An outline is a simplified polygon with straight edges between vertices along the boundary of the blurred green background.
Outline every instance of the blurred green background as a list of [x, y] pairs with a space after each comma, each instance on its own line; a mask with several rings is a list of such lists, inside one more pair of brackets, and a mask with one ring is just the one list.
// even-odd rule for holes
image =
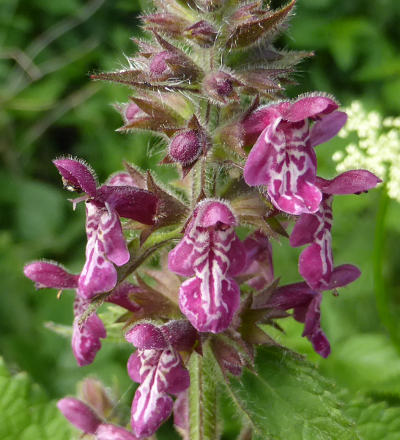
[[[111, 173], [121, 168], [122, 158], [144, 167], [153, 167], [162, 177], [166, 175], [156, 164], [162, 156], [162, 145], [146, 134], [123, 135], [114, 131], [122, 124], [111, 103], [126, 101], [130, 90], [121, 86], [90, 82], [88, 72], [116, 69], [127, 64], [124, 55], [131, 55], [135, 48], [129, 37], [140, 35], [138, 14], [150, 5], [145, 1], [125, 0], [66, 0], [59, 2], [36, 0], [1, 0], [0, 5], [0, 278], [0, 353], [13, 371], [24, 370], [54, 398], [75, 393], [75, 382], [89, 374], [95, 374], [110, 385], [117, 381], [122, 392], [131, 384], [124, 371], [130, 347], [105, 345], [93, 366], [77, 368], [70, 349], [70, 341], [45, 328], [44, 323], [49, 321], [69, 325], [72, 318], [72, 296], [66, 294], [58, 301], [53, 290], [34, 291], [32, 284], [22, 276], [24, 263], [40, 258], [55, 259], [76, 272], [82, 267], [85, 243], [83, 207], [73, 212], [51, 160], [59, 155], [81, 156], [91, 164], [102, 182]], [[287, 324], [287, 336], [276, 336], [320, 364], [320, 371], [352, 391], [362, 390], [374, 398], [400, 405], [400, 334], [395, 320], [400, 306], [400, 206], [395, 202], [386, 202], [381, 190], [376, 190], [364, 195], [338, 197], [334, 204], [333, 250], [337, 264], [356, 263], [363, 271], [362, 277], [353, 285], [342, 290], [338, 298], [327, 295], [324, 301], [322, 323], [331, 342], [333, 354], [328, 360], [322, 360], [312, 353], [308, 341], [301, 337], [302, 325]], [[280, 45], [289, 49], [315, 50], [316, 56], [302, 63], [296, 76], [300, 84], [288, 90], [291, 96], [308, 91], [318, 90], [333, 93], [345, 106], [355, 99], [361, 100], [370, 109], [376, 109], [384, 115], [400, 115], [400, 2], [396, 0], [299, 0], [290, 30], [280, 41]], [[285, 282], [298, 281], [297, 267], [298, 249], [290, 249], [286, 242], [273, 245], [277, 259], [276, 273]], [[331, 158], [334, 151], [345, 146], [341, 139], [319, 147], [320, 175], [329, 179], [336, 173]], [[384, 275], [374, 286], [374, 270]], [[378, 314], [375, 298], [383, 305]], [[376, 232], [376, 220], [380, 214], [380, 222]], [[391, 326], [391, 338], [385, 326]]]

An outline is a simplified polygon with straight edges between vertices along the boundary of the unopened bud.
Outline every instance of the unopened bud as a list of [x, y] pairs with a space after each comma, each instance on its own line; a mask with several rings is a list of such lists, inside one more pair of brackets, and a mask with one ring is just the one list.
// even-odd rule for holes
[[96, 434], [96, 440], [138, 440], [132, 433], [121, 427], [111, 424], [101, 424], [98, 428]]
[[231, 102], [239, 99], [239, 97], [235, 90], [235, 86], [242, 85], [239, 81], [229, 74], [225, 72], [221, 71], [213, 72], [206, 76], [203, 82], [203, 86], [204, 90], [209, 97], [217, 102], [221, 104], [227, 104]]
[[91, 407], [95, 409], [98, 414], [105, 418], [107, 418], [113, 407], [112, 401], [110, 399], [102, 383], [98, 380], [91, 378], [86, 378], [81, 385], [80, 393], [84, 401], [88, 403]]
[[57, 407], [68, 421], [76, 427], [81, 430], [85, 433], [94, 434], [101, 422], [101, 421], [90, 407], [86, 405], [78, 399], [72, 398], [64, 398], [57, 402]]
[[201, 153], [203, 147], [202, 142], [204, 136], [201, 135], [198, 130], [186, 129], [181, 130], [173, 137], [169, 146], [169, 155], [172, 160], [181, 164], [186, 165], [193, 163], [197, 159]]
[[187, 38], [192, 40], [196, 42], [200, 47], [207, 48], [211, 47], [214, 45], [217, 34], [216, 30], [208, 21], [202, 20], [189, 27], [185, 29], [184, 34]]
[[138, 114], [142, 113], [141, 108], [140, 110], [139, 106], [132, 102], [127, 104], [125, 108], [123, 110], [123, 117], [126, 123], [132, 122]]
[[154, 77], [160, 76], [166, 72], [168, 68], [166, 61], [169, 55], [168, 51], [163, 51], [158, 53], [153, 56], [150, 62], [150, 67], [149, 65], [150, 72]]

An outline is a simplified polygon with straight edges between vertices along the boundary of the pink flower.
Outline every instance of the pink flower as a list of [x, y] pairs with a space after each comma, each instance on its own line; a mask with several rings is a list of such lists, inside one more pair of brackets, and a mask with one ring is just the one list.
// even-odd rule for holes
[[198, 331], [218, 333], [228, 328], [239, 305], [240, 299], [240, 293], [239, 286], [232, 277], [240, 273], [245, 264], [245, 249], [235, 232], [236, 220], [232, 212], [225, 202], [214, 200], [203, 200], [197, 207], [180, 243], [169, 253], [168, 264], [169, 270], [183, 276], [192, 277], [184, 282], [180, 288], [179, 300], [181, 310]]
[[132, 403], [131, 422], [134, 433], [139, 438], [151, 436], [170, 415], [173, 408], [173, 401], [169, 394], [178, 394], [187, 389], [190, 383], [189, 373], [184, 367], [178, 350], [187, 350], [192, 348], [197, 338], [197, 334], [191, 325], [186, 321], [173, 321], [161, 327], [157, 327], [150, 323], [137, 325], [126, 334], [126, 339], [137, 347], [137, 351], [130, 356], [127, 367], [130, 377], [136, 382], [140, 383]]
[[[294, 102], [283, 102], [260, 109], [247, 117], [243, 122], [246, 139], [258, 138], [250, 153], [244, 169], [244, 179], [249, 186], [266, 185], [268, 194], [272, 202], [279, 210], [292, 214], [312, 213], [317, 211], [322, 198], [321, 190], [315, 185], [317, 161], [313, 147], [327, 141], [337, 133], [346, 121], [346, 114], [337, 111], [338, 105], [331, 98], [321, 95], [301, 97]], [[311, 129], [309, 120], [318, 120]]]
[[[74, 304], [74, 317], [72, 341], [72, 350], [79, 366], [83, 366], [91, 364], [101, 347], [101, 339], [106, 337], [106, 330], [100, 318], [94, 313], [89, 316], [81, 325], [79, 323], [88, 306], [90, 305], [90, 301], [77, 295]], [[25, 266], [23, 274], [35, 282], [37, 288], [76, 289], [78, 288], [79, 275], [74, 275], [69, 273], [56, 263], [50, 262], [41, 261], [31, 263]], [[137, 311], [140, 307], [129, 298], [129, 294], [138, 288], [128, 283], [123, 283], [105, 300], [121, 306], [130, 311]]]
[[[322, 292], [311, 289], [306, 283], [302, 282], [283, 286], [276, 289], [271, 299], [264, 305], [258, 307], [273, 307], [283, 310], [294, 309], [294, 318], [298, 321], [304, 323], [304, 330], [302, 336], [308, 338], [312, 344], [316, 352], [325, 358], [330, 355], [330, 345], [328, 340], [320, 325], [320, 306], [322, 299]], [[324, 290], [329, 290], [344, 286], [352, 282], [358, 278], [361, 273], [355, 266], [349, 265], [343, 265], [335, 268], [331, 274], [331, 280]]]
[[[114, 176], [109, 183], [98, 188], [94, 174], [85, 164], [78, 160], [65, 158], [53, 161], [59, 171], [67, 188], [76, 191], [83, 191], [88, 195], [78, 200], [86, 200], [86, 231], [88, 239], [86, 249], [86, 261], [80, 276], [78, 286], [78, 294], [85, 298], [89, 299], [99, 293], [106, 292], [114, 288], [117, 282], [117, 272], [114, 265], [121, 266], [127, 263], [130, 257], [121, 226], [120, 217], [126, 217], [148, 225], [154, 224], [158, 203], [158, 198], [150, 192], [133, 186], [127, 176]], [[124, 179], [128, 184], [124, 186], [123, 181]]]
[[353, 170], [344, 173], [329, 181], [318, 177], [316, 183], [323, 194], [322, 202], [317, 211], [313, 214], [302, 214], [295, 225], [290, 238], [290, 244], [295, 247], [310, 244], [300, 255], [299, 264], [299, 272], [311, 288], [318, 291], [323, 290], [331, 283], [331, 279], [333, 267], [333, 258], [331, 244], [332, 212], [332, 202], [334, 194], [352, 194], [366, 191], [376, 186], [381, 180], [367, 170]]

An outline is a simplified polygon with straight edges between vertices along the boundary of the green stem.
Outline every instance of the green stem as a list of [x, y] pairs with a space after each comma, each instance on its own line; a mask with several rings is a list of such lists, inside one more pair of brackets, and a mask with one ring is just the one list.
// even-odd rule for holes
[[189, 391], [189, 404], [190, 440], [217, 440], [219, 437], [217, 426], [217, 393], [215, 381], [215, 377], [213, 377], [213, 365], [210, 357], [212, 355], [208, 347], [204, 346], [204, 355], [202, 356], [196, 353], [192, 353], [189, 363], [189, 367], [191, 383]]
[[375, 229], [374, 244], [373, 266], [374, 270], [374, 286], [377, 308], [380, 319], [382, 323], [388, 332], [392, 340], [400, 350], [400, 336], [398, 330], [397, 322], [391, 310], [389, 294], [383, 274], [385, 257], [384, 258], [385, 248], [385, 230], [387, 214], [390, 204], [390, 200], [385, 187], [382, 187], [379, 202]]

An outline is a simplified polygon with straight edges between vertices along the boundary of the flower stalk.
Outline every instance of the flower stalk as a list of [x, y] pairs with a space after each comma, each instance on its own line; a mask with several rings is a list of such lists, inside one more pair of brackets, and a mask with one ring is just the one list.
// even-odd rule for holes
[[[334, 291], [356, 280], [361, 272], [351, 264], [334, 265], [331, 241], [334, 195], [356, 194], [374, 188], [381, 180], [366, 170], [350, 170], [329, 181], [317, 175], [317, 155], [314, 148], [334, 137], [347, 120], [335, 99], [319, 91], [289, 99], [283, 94], [297, 63], [310, 54], [280, 51], [272, 42], [286, 27], [295, 5], [294, 0], [275, 10], [258, 1], [249, 3], [237, 0], [156, 0], [156, 11], [142, 17], [148, 38], [136, 41], [138, 50], [124, 70], [95, 74], [91, 78], [123, 84], [133, 89], [128, 103], [114, 105], [124, 120], [120, 132], [144, 130], [164, 139], [166, 148], [160, 166], [175, 166], [181, 173], [181, 180], [161, 185], [150, 171], [125, 163], [126, 170], [115, 173], [100, 186], [92, 169], [81, 160], [65, 157], [54, 160], [66, 189], [80, 194], [72, 204], [86, 203], [86, 260], [80, 274], [72, 274], [54, 262], [32, 262], [25, 267], [25, 275], [36, 283], [37, 288], [74, 289], [76, 294], [72, 346], [79, 367], [93, 362], [110, 325], [122, 322], [123, 336], [133, 351], [127, 362], [127, 375], [139, 385], [132, 402], [130, 421], [123, 419], [111, 424], [95, 411], [101, 404], [91, 397], [89, 403], [70, 398], [62, 399], [60, 409], [71, 424], [100, 440], [130, 440], [150, 438], [173, 413], [175, 427], [185, 440], [219, 440], [221, 427], [218, 408], [219, 377], [240, 376], [245, 368], [253, 368], [257, 345], [280, 346], [265, 330], [265, 326], [279, 327], [279, 320], [292, 318], [304, 324], [304, 335], [323, 358], [329, 355], [331, 347], [321, 327], [320, 305], [325, 291]], [[278, 237], [293, 247], [307, 246], [299, 256], [299, 276], [305, 281], [281, 286], [274, 272], [272, 242]], [[105, 302], [121, 308], [117, 321], [103, 323], [96, 313]], [[242, 438], [251, 438], [251, 431], [244, 426]], [[246, 236], [239, 238], [239, 226]], [[290, 234], [288, 224], [295, 224]]]

